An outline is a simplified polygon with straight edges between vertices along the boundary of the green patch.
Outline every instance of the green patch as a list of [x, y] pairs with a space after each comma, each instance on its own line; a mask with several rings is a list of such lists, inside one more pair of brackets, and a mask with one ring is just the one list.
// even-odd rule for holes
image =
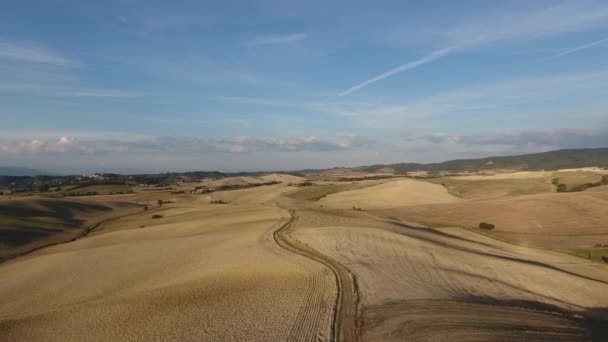
[[491, 230], [495, 229], [495, 225], [490, 223], [485, 222], [481, 222], [479, 225], [479, 227], [480, 229]]
[[288, 196], [295, 199], [305, 200], [312, 201], [317, 201], [326, 196], [336, 193], [363, 188], [376, 184], [367, 185], [369, 184], [355, 184], [349, 183], [347, 184], [326, 184], [307, 186], [289, 194]]
[[596, 261], [603, 261], [602, 257], [604, 257], [608, 258], [608, 248], [586, 248], [584, 249], [577, 249], [567, 250], [567, 252], [576, 256]]
[[598, 174], [593, 172], [575, 171], [570, 172], [557, 172], [553, 174], [558, 177], [553, 178], [552, 182], [556, 187], [556, 192], [575, 192], [584, 191], [588, 189], [608, 184], [608, 176]]
[[0, 215], [0, 225], [9, 227], [13, 227], [17, 228], [22, 227], [33, 228], [56, 229], [61, 229], [72, 225], [61, 220], [56, 218], [46, 217], [35, 217], [29, 218], [4, 215]]
[[507, 196], [513, 196], [552, 192], [552, 187], [547, 178], [503, 179], [461, 179], [457, 177], [443, 177], [439, 178], [435, 178], [419, 179], [422, 181], [442, 185], [450, 195], [461, 198], [469, 199], [474, 198], [491, 198]]

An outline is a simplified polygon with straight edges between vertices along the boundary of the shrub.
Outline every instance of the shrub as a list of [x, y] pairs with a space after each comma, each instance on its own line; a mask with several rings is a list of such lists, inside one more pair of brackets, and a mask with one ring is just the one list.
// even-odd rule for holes
[[602, 185], [608, 185], [608, 175], [605, 175], [603, 176], [601, 181]]
[[152, 214], [152, 219], [158, 219], [163, 218], [163, 215], [155, 214], [153, 216]]
[[210, 203], [213, 204], [226, 204], [228, 203], [224, 201], [220, 199], [221, 200], [211, 200]]
[[479, 224], [479, 228], [482, 229], [489, 230], [493, 230], [495, 228], [494, 224], [486, 223], [487, 222], [482, 222]]
[[557, 187], [557, 192], [567, 192], [567, 186], [564, 184], [558, 184]]
[[604, 263], [608, 263], [608, 256], [605, 256], [605, 255], [601, 257], [601, 259]]

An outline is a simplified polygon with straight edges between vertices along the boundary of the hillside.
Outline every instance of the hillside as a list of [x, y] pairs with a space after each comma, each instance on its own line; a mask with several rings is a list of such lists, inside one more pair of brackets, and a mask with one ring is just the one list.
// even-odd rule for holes
[[416, 171], [422, 171], [437, 172], [441, 171], [454, 172], [507, 169], [512, 170], [554, 170], [572, 168], [577, 168], [594, 166], [603, 167], [608, 167], [608, 148], [599, 148], [595, 149], [568, 149], [552, 151], [540, 153], [511, 156], [499, 156], [474, 159], [466, 159], [452, 160], [439, 163], [422, 164], [420, 163], [403, 163], [384, 165], [377, 165], [365, 166], [354, 168], [355, 171], [372, 172], [377, 172], [384, 168], [391, 168], [397, 173], [404, 173]]
[[49, 172], [37, 169], [28, 168], [14, 167], [0, 167], [0, 176], [28, 176], [51, 175], [56, 175], [56, 174]]
[[0, 200], [0, 261], [44, 246], [67, 241], [79, 236], [95, 223], [114, 217], [130, 213], [141, 211], [141, 206], [123, 201], [91, 200], [57, 199], [42, 198], [33, 196], [19, 199]]

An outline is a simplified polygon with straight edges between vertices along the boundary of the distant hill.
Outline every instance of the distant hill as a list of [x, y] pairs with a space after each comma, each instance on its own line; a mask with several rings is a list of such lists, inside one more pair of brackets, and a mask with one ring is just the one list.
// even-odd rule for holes
[[13, 167], [0, 167], [0, 176], [27, 176], [50, 175], [58, 175], [54, 173], [41, 170], [29, 168]]
[[511, 156], [500, 156], [475, 159], [470, 159], [452, 160], [439, 163], [422, 164], [418, 163], [403, 163], [383, 165], [376, 165], [357, 167], [352, 170], [367, 172], [376, 172], [383, 168], [388, 167], [394, 169], [396, 173], [404, 173], [414, 171], [422, 171], [437, 172], [441, 171], [454, 172], [489, 170], [498, 169], [521, 170], [553, 170], [571, 168], [590, 167], [594, 166], [603, 167], [608, 167], [608, 148], [598, 148], [594, 149], [566, 149], [540, 153]]

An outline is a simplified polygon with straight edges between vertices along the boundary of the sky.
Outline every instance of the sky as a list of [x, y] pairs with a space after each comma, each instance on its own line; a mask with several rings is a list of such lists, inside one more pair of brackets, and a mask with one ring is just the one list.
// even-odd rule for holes
[[314, 1], [53, 1], [3, 0], [0, 15], [0, 166], [32, 167], [60, 173], [109, 172], [131, 173], [200, 170], [240, 171], [291, 170], [404, 162], [433, 162], [451, 159], [539, 152], [564, 148], [608, 147], [608, 2], [587, 0], [567, 1]]

